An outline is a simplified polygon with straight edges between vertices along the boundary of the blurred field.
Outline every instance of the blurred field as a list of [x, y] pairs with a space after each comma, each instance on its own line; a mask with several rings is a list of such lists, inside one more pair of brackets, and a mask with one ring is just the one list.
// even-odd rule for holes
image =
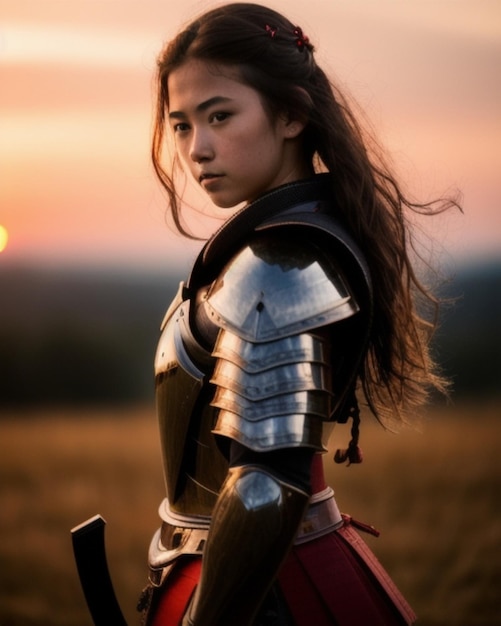
[[[157, 525], [156, 508], [164, 494], [154, 414], [150, 409], [125, 412], [117, 410], [99, 414], [7, 415], [0, 420], [0, 625], [5, 626], [90, 625], [72, 556], [70, 529], [98, 512], [108, 521], [106, 532], [109, 564], [119, 600], [130, 624], [138, 624], [134, 606], [146, 575], [146, 554], [150, 537]], [[422, 432], [407, 431], [394, 437], [372, 422], [363, 426], [361, 443], [366, 457], [362, 466], [334, 466], [327, 458], [331, 484], [335, 487], [342, 510], [381, 529], [381, 538], [368, 541], [420, 616], [419, 625], [494, 626], [501, 623], [501, 488], [501, 457], [499, 430], [500, 406], [476, 408], [457, 408], [438, 411], [422, 427]], [[348, 440], [348, 433], [339, 427], [340, 447]]]

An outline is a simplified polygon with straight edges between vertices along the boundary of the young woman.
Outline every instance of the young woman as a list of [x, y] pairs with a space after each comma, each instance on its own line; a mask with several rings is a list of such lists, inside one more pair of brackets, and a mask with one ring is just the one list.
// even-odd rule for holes
[[[157, 112], [153, 142], [153, 164], [168, 195], [172, 214], [179, 231], [190, 237], [181, 215], [177, 173], [188, 173], [217, 207], [228, 209], [243, 205], [206, 244], [164, 319], [155, 364], [157, 401], [167, 494], [159, 509], [162, 525], [153, 538], [149, 554], [150, 582], [140, 604], [148, 624], [158, 625], [388, 625], [413, 623], [415, 615], [361, 538], [351, 517], [341, 515], [323, 476], [322, 459], [329, 424], [353, 420], [349, 449], [336, 452], [337, 462], [360, 462], [357, 395], [363, 395], [373, 413], [382, 420], [390, 413], [398, 417], [423, 400], [429, 387], [444, 389], [427, 349], [431, 325], [417, 312], [416, 299], [434, 301], [413, 271], [405, 210], [433, 213], [452, 203], [418, 205], [406, 200], [395, 179], [369, 146], [344, 100], [315, 61], [313, 45], [300, 28], [275, 11], [253, 4], [230, 4], [203, 14], [166, 46], [159, 59]], [[169, 165], [163, 147], [167, 139], [173, 139], [174, 154]]]

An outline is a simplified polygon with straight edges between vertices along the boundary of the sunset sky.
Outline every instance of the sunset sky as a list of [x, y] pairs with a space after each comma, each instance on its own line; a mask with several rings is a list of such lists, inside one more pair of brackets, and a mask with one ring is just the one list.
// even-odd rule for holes
[[[10, 235], [0, 262], [17, 261], [66, 265], [116, 265], [159, 270], [188, 265], [199, 244], [187, 244], [171, 232], [164, 222], [164, 200], [150, 168], [149, 155], [152, 103], [152, 80], [157, 52], [185, 21], [218, 2], [187, 0], [3, 0], [0, 9], [0, 223]], [[501, 255], [501, 3], [496, 0], [272, 0], [266, 4], [285, 13], [303, 29], [317, 49], [319, 63], [359, 101], [411, 191], [425, 200], [457, 186], [464, 194], [464, 217], [454, 213], [433, 222], [432, 231], [453, 262]]]

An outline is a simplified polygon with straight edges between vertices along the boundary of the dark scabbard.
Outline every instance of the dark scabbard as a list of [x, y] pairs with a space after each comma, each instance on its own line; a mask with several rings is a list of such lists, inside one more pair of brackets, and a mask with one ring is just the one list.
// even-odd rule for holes
[[89, 610], [95, 626], [128, 626], [122, 613], [115, 594], [110, 576], [106, 557], [104, 531], [106, 522], [100, 515], [96, 515], [71, 530], [74, 554], [81, 584]]

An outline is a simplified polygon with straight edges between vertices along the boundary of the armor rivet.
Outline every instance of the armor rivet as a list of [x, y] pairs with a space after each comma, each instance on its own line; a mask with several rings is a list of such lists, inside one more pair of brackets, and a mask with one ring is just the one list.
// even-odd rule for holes
[[263, 302], [259, 302], [256, 307], [256, 310], [259, 312], [261, 312], [265, 307]]

